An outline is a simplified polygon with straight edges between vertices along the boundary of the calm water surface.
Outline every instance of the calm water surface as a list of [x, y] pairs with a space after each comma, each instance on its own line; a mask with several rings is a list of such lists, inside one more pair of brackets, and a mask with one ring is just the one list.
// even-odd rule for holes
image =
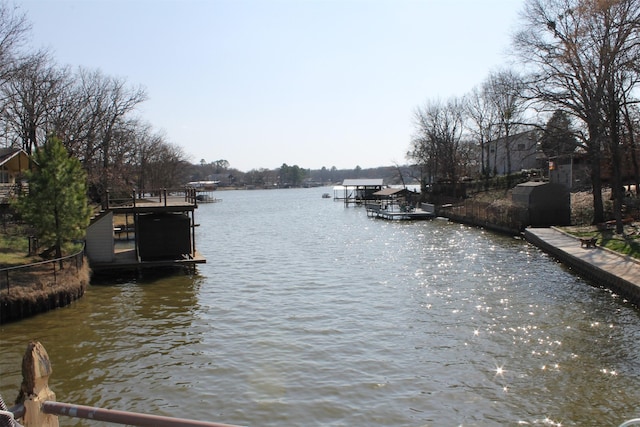
[[[328, 189], [233, 191], [219, 193], [223, 203], [201, 205], [196, 212], [198, 247], [208, 260], [194, 276], [150, 277], [91, 286], [83, 298], [69, 307], [0, 327], [0, 394], [7, 400], [14, 399], [20, 384], [20, 361], [29, 338], [41, 340], [50, 355], [54, 370], [50, 383], [59, 401], [251, 426], [491, 426], [516, 425], [615, 426], [640, 414], [640, 318], [638, 309], [607, 291], [588, 284], [522, 240], [438, 220], [409, 223], [369, 219], [361, 208], [347, 208], [320, 195]], [[60, 417], [61, 425], [94, 426], [105, 424]]]

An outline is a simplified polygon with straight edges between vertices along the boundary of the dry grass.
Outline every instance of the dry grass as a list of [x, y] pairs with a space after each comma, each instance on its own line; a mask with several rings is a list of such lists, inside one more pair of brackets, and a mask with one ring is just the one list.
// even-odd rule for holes
[[56, 262], [54, 274], [54, 263], [49, 263], [28, 268], [10, 271], [8, 277], [8, 284], [6, 273], [0, 279], [0, 300], [3, 302], [9, 302], [18, 300], [27, 301], [35, 301], [44, 296], [54, 293], [76, 293], [76, 289], [81, 286], [86, 286], [90, 280], [90, 271], [88, 263], [85, 259], [82, 265], [76, 266], [74, 261], [64, 263], [64, 269], [60, 270]]

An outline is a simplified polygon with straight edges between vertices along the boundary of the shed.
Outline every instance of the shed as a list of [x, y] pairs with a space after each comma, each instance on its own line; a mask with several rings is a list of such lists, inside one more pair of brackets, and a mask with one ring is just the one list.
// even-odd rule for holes
[[137, 221], [137, 242], [140, 259], [143, 261], [180, 259], [192, 253], [192, 246], [190, 230], [191, 224], [189, 216], [183, 213], [149, 213], [147, 214], [139, 214]]
[[537, 227], [545, 227], [555, 225], [569, 225], [571, 220], [570, 193], [568, 188], [562, 184], [545, 182], [538, 182], [530, 181], [516, 186], [513, 191], [512, 198], [514, 205], [525, 210], [527, 214], [527, 222], [530, 226]]

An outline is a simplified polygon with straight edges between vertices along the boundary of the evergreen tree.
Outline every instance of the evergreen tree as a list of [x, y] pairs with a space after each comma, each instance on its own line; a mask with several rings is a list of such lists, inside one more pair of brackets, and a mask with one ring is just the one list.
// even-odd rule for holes
[[86, 176], [78, 159], [69, 156], [63, 144], [57, 138], [52, 138], [35, 152], [34, 160], [37, 166], [32, 172], [26, 173], [29, 184], [29, 192], [19, 199], [17, 207], [25, 220], [35, 228], [39, 242], [43, 245], [54, 248], [56, 257], [61, 257], [64, 244], [83, 237], [90, 220], [91, 212], [88, 202], [86, 191]]
[[569, 118], [565, 112], [557, 109], [547, 123], [541, 139], [541, 147], [544, 153], [549, 157], [564, 155], [573, 153], [577, 147], [578, 143], [574, 135], [571, 130]]

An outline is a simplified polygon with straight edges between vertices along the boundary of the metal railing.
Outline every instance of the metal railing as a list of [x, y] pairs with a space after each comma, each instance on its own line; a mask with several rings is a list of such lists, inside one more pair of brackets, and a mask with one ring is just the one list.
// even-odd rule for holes
[[50, 282], [51, 286], [55, 285], [60, 271], [63, 270], [65, 265], [75, 267], [77, 273], [83, 265], [84, 261], [84, 246], [79, 251], [73, 254], [58, 258], [17, 266], [0, 268], [0, 290], [6, 289], [9, 294], [12, 288], [11, 281], [12, 276], [15, 282], [26, 277], [37, 274], [52, 278]]
[[146, 414], [64, 403], [55, 401], [55, 393], [49, 388], [48, 381], [52, 369], [49, 357], [42, 344], [36, 341], [31, 341], [27, 347], [22, 364], [23, 379], [21, 389], [24, 394], [24, 400], [7, 411], [0, 395], [0, 426], [14, 426], [14, 420], [19, 420], [22, 426], [28, 427], [59, 426], [57, 415], [103, 422], [136, 426], [171, 427], [238, 427], [234, 425], [180, 418]]
[[138, 426], [161, 427], [234, 427], [228, 424], [224, 424], [180, 418], [154, 415], [107, 409], [78, 405], [74, 405], [60, 402], [44, 401], [41, 407], [43, 413], [47, 414], [68, 416], [71, 417], [120, 424]]
[[185, 187], [180, 189], [170, 189], [164, 188], [157, 190], [139, 192], [133, 189], [130, 196], [117, 198], [112, 197], [109, 191], [107, 191], [105, 201], [103, 208], [107, 210], [111, 208], [126, 207], [136, 207], [143, 199], [166, 206], [171, 198], [176, 199], [184, 199], [184, 203], [197, 205], [197, 190], [193, 187]]

